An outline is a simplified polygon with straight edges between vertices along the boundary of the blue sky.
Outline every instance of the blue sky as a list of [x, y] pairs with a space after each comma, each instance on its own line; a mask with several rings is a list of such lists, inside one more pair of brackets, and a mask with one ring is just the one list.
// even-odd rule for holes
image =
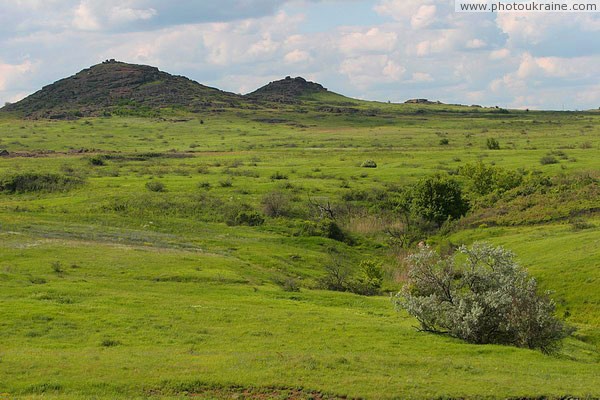
[[178, 0], [17, 0], [0, 2], [0, 102], [16, 101], [50, 83], [109, 58], [128, 62], [154, 65], [167, 72], [187, 76], [201, 83], [237, 93], [247, 93], [273, 80], [293, 75], [316, 81], [336, 92], [358, 98], [397, 102], [416, 97], [452, 103], [494, 105], [515, 108], [552, 109], [588, 109], [600, 107], [600, 13], [537, 13], [470, 14], [454, 13], [454, 0], [222, 0], [218, 1]]

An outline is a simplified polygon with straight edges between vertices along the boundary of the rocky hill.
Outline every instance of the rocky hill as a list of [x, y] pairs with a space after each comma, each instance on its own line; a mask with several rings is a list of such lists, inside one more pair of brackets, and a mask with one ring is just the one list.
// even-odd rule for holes
[[308, 81], [301, 77], [292, 78], [288, 76], [284, 79], [271, 82], [253, 92], [246, 95], [246, 97], [253, 100], [291, 104], [295, 104], [301, 102], [301, 97], [312, 94], [327, 92], [329, 91], [320, 84]]
[[172, 75], [161, 71], [156, 67], [124, 63], [113, 60], [108, 60], [102, 63], [83, 70], [75, 75], [58, 81], [45, 87], [17, 103], [7, 105], [3, 110], [18, 112], [29, 118], [48, 118], [63, 119], [75, 117], [104, 115], [115, 112], [120, 113], [149, 111], [167, 107], [183, 107], [192, 111], [214, 108], [233, 107], [239, 106], [245, 100], [240, 96], [202, 85], [185, 77]]

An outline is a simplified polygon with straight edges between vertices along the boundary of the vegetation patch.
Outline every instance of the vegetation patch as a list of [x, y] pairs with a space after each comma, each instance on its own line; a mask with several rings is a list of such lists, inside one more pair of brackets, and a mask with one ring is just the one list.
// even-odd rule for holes
[[148, 390], [148, 394], [152, 396], [175, 395], [184, 395], [193, 397], [227, 399], [262, 400], [276, 399], [299, 400], [332, 400], [353, 399], [346, 396], [339, 396], [302, 388], [270, 387], [251, 386], [249, 387], [233, 385], [229, 386], [212, 384], [198, 381], [194, 382], [163, 382], [160, 388]]
[[69, 176], [59, 174], [49, 173], [25, 172], [27, 173], [19, 173], [6, 176], [0, 178], [0, 192], [11, 194], [42, 192], [65, 192], [73, 188], [83, 184], [83, 180]]
[[396, 303], [418, 319], [422, 330], [430, 332], [445, 333], [472, 343], [481, 344], [503, 344], [542, 350], [547, 353], [556, 351], [562, 339], [574, 332], [555, 317], [555, 303], [545, 294], [539, 293], [536, 282], [514, 260], [514, 255], [500, 247], [479, 243], [469, 248], [461, 247], [460, 251], [467, 258], [461, 262], [455, 256], [442, 257], [426, 247], [409, 258], [408, 284], [396, 298]]

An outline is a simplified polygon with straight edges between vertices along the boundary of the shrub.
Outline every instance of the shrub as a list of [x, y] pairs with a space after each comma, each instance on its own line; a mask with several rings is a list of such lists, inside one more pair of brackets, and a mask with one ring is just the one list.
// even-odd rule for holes
[[287, 180], [288, 178], [288, 176], [283, 174], [279, 172], [275, 172], [275, 173], [271, 175], [271, 179], [274, 180]]
[[444, 138], [440, 140], [439, 143], [441, 145], [449, 145], [449, 139], [445, 138]]
[[264, 222], [264, 218], [259, 212], [253, 211], [240, 211], [235, 218], [235, 225], [261, 226]]
[[285, 194], [281, 192], [272, 192], [265, 195], [262, 200], [262, 205], [264, 214], [270, 217], [278, 217], [285, 216], [289, 215], [290, 211], [290, 202], [289, 197]]
[[352, 244], [352, 240], [346, 234], [335, 221], [328, 218], [325, 218], [316, 222], [307, 220], [302, 222], [298, 234], [301, 236], [312, 236], [323, 237], [350, 244]]
[[149, 191], [156, 192], [164, 192], [166, 188], [165, 189], [165, 185], [161, 182], [157, 181], [150, 181], [146, 183], [145, 186]]
[[110, 339], [105, 339], [101, 341], [100, 345], [103, 347], [113, 347], [117, 346], [121, 344], [121, 342], [116, 340]]
[[66, 191], [75, 186], [82, 184], [83, 180], [63, 175], [51, 173], [35, 173], [29, 172], [4, 177], [0, 178], [0, 192], [4, 192], [12, 194], [17, 193], [40, 192], [55, 192]]
[[498, 150], [500, 149], [500, 145], [497, 139], [493, 138], [488, 138], [486, 142], [486, 145], [488, 149], [493, 150]]
[[233, 186], [233, 181], [229, 178], [227, 178], [227, 179], [219, 181], [219, 185], [223, 188], [228, 188]]
[[300, 286], [298, 280], [294, 278], [288, 277], [282, 277], [280, 278], [275, 278], [274, 281], [277, 285], [281, 287], [285, 292], [300, 292]]
[[94, 156], [90, 158], [89, 157], [89, 161], [90, 165], [95, 166], [103, 166], [107, 164], [102, 156]]
[[547, 293], [539, 294], [536, 281], [514, 261], [514, 255], [501, 247], [495, 247], [480, 242], [467, 249], [464, 245], [459, 250], [463, 257], [442, 257], [427, 247], [409, 257], [408, 283], [395, 298], [396, 304], [405, 309], [419, 321], [422, 330], [439, 333], [443, 332], [471, 343], [483, 344], [492, 343], [539, 349], [547, 353], [556, 349], [560, 340], [569, 335], [572, 331], [554, 316], [555, 305]]
[[579, 218], [573, 219], [575, 220], [570, 221], [572, 229], [576, 231], [582, 230], [591, 229], [595, 228], [595, 226], [592, 222], [584, 220], [585, 219]]
[[547, 156], [543, 156], [540, 160], [540, 163], [543, 165], [556, 164], [560, 162], [553, 156], [551, 155], [545, 155]]
[[321, 236], [338, 241], [342, 242], [346, 242], [348, 239], [346, 235], [335, 221], [329, 218], [325, 218], [318, 222], [317, 226], [319, 232]]
[[347, 265], [337, 258], [333, 258], [330, 262], [325, 265], [325, 275], [319, 279], [319, 282], [324, 289], [336, 291], [347, 291], [350, 285], [351, 271]]
[[365, 260], [360, 263], [360, 271], [356, 280], [354, 287], [352, 291], [359, 294], [368, 295], [375, 295], [379, 293], [383, 280], [383, 270], [380, 265], [373, 261]]
[[371, 160], [365, 160], [361, 165], [362, 168], [377, 168], [377, 165], [375, 161]]
[[64, 270], [60, 261], [55, 261], [51, 263], [51, 267], [54, 273], [60, 274], [64, 272]]
[[467, 200], [463, 198], [461, 189], [457, 181], [449, 178], [438, 176], [423, 179], [416, 184], [408, 195], [410, 197], [409, 204], [411, 211], [415, 216], [424, 218], [426, 220], [440, 225], [450, 218], [457, 219], [466, 214], [469, 208]]
[[459, 174], [469, 178], [468, 186], [471, 192], [481, 196], [494, 192], [504, 192], [519, 186], [523, 181], [523, 174], [516, 171], [511, 171], [498, 167], [486, 164], [480, 161], [474, 164], [468, 163], [458, 169]]

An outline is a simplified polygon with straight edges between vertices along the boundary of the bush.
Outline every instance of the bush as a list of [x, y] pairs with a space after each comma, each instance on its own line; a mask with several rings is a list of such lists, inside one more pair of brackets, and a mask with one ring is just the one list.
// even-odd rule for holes
[[423, 179], [416, 184], [412, 189], [409, 195], [409, 206], [411, 211], [415, 216], [424, 218], [426, 220], [440, 225], [449, 219], [457, 219], [465, 215], [469, 208], [467, 200], [463, 198], [461, 189], [458, 183], [452, 179], [438, 176]]
[[26, 173], [17, 174], [0, 178], [0, 192], [4, 192], [12, 194], [17, 193], [40, 192], [55, 192], [66, 191], [75, 186], [82, 184], [82, 180], [63, 175], [51, 173], [34, 173], [30, 172]]
[[352, 291], [356, 293], [371, 296], [379, 293], [383, 282], [383, 271], [380, 265], [373, 261], [365, 260], [360, 263], [360, 271], [356, 280], [354, 287]]
[[274, 281], [277, 285], [281, 287], [285, 292], [300, 292], [300, 285], [297, 279], [289, 277], [283, 277], [279, 278], [275, 278]]
[[90, 165], [95, 166], [102, 166], [106, 165], [105, 159], [101, 156], [95, 156], [90, 158], [89, 157], [89, 161]]
[[116, 340], [110, 339], [105, 339], [101, 341], [100, 346], [105, 347], [113, 347], [118, 346], [122, 343], [121, 342]]
[[165, 186], [162, 182], [156, 181], [150, 181], [146, 183], [145, 186], [149, 191], [156, 192], [164, 192], [165, 190]]
[[439, 143], [441, 145], [449, 145], [449, 139], [445, 138], [444, 138], [440, 140]]
[[329, 263], [325, 265], [325, 274], [319, 281], [321, 286], [325, 289], [335, 291], [346, 291], [350, 288], [351, 269], [343, 262], [337, 258], [333, 258]]
[[285, 194], [281, 192], [271, 192], [264, 196], [262, 200], [262, 205], [264, 214], [270, 217], [277, 217], [286, 216], [290, 214], [290, 202], [289, 197]]
[[519, 186], [523, 181], [523, 174], [516, 171], [511, 171], [498, 167], [486, 164], [480, 161], [476, 163], [468, 163], [458, 169], [458, 173], [463, 176], [469, 178], [468, 186], [471, 192], [477, 195], [482, 196], [495, 192], [502, 193]]
[[344, 242], [348, 244], [353, 244], [352, 240], [340, 227], [334, 220], [328, 218], [324, 218], [316, 222], [312, 221], [303, 221], [301, 224], [300, 230], [298, 234], [301, 236], [313, 236], [329, 238], [340, 242]]
[[499, 150], [500, 148], [500, 146], [498, 140], [494, 138], [488, 138], [486, 142], [486, 145], [488, 149], [493, 150]]
[[320, 233], [321, 231], [321, 236], [338, 241], [343, 242], [347, 239], [345, 234], [339, 226], [335, 221], [327, 218], [326, 218], [318, 222], [318, 226]]
[[546, 353], [554, 351], [559, 346], [559, 341], [572, 332], [554, 316], [555, 304], [546, 293], [539, 295], [536, 281], [514, 261], [514, 254], [502, 248], [480, 243], [468, 248], [463, 246], [459, 250], [464, 256], [460, 258], [451, 256], [442, 257], [427, 247], [409, 257], [408, 283], [395, 298], [396, 304], [405, 309], [419, 321], [422, 330], [448, 334], [471, 343], [481, 344], [492, 343], [539, 349]]
[[288, 178], [288, 176], [283, 174], [279, 172], [275, 172], [277, 173], [272, 174], [270, 178], [272, 179], [270, 180], [287, 180]]
[[229, 178], [227, 178], [227, 179], [219, 181], [219, 185], [223, 188], [228, 188], [233, 186], [233, 181]]
[[543, 165], [556, 164], [560, 162], [553, 156], [551, 155], [545, 155], [547, 156], [543, 156], [540, 160], [540, 163]]
[[55, 261], [51, 263], [51, 267], [54, 273], [60, 274], [64, 272], [64, 270], [60, 261]]
[[253, 211], [240, 211], [235, 218], [235, 225], [239, 225], [258, 226], [262, 225], [264, 222], [264, 218], [259, 212]]
[[371, 160], [365, 160], [361, 165], [362, 168], [377, 168], [377, 165], [375, 161]]

